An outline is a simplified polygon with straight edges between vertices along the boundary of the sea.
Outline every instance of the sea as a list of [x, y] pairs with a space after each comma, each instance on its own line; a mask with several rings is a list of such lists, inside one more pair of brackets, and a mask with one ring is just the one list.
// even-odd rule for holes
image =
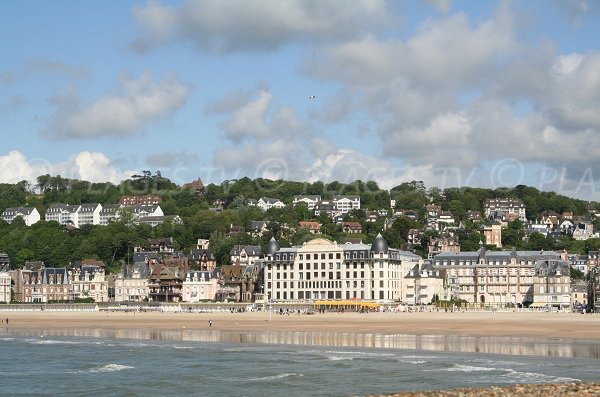
[[584, 342], [559, 339], [487, 338], [430, 336], [316, 333], [229, 333], [199, 330], [104, 330], [100, 329], [70, 330], [25, 330], [3, 329], [0, 333], [0, 396], [169, 396], [361, 396], [396, 392], [529, 383], [558, 383], [600, 380], [600, 346], [598, 342]]

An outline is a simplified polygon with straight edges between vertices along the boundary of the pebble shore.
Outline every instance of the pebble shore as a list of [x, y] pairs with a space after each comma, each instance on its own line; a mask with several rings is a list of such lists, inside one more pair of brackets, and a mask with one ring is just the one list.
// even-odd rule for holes
[[516, 385], [501, 387], [496, 386], [484, 388], [459, 388], [450, 390], [407, 392], [401, 392], [384, 395], [372, 395], [367, 397], [593, 397], [600, 397], [600, 383], [583, 383], [545, 384], [530, 384]]

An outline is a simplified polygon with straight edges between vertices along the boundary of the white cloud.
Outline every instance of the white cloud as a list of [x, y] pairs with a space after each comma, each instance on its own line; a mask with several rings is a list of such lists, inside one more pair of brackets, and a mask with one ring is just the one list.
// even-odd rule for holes
[[35, 183], [37, 177], [44, 174], [56, 175], [60, 175], [67, 178], [83, 180], [91, 182], [107, 182], [118, 183], [136, 173], [135, 171], [122, 171], [113, 165], [106, 155], [102, 153], [84, 151], [72, 156], [64, 162], [52, 163], [44, 159], [28, 159], [23, 154], [18, 151], [12, 151], [4, 155], [0, 155], [0, 183], [14, 183], [24, 180]]
[[141, 36], [133, 42], [133, 48], [139, 51], [145, 51], [161, 45], [177, 42], [189, 42], [202, 49], [224, 52], [239, 50], [246, 51], [258, 50], [263, 51], [273, 50], [290, 43], [307, 42], [336, 41], [358, 36], [376, 27], [382, 30], [392, 18], [384, 0], [358, 0], [342, 4], [336, 0], [318, 0], [304, 1], [282, 0], [266, 0], [255, 2], [239, 0], [201, 1], [187, 0], [180, 7], [164, 5], [157, 1], [150, 1], [144, 6], [134, 6], [133, 14], [141, 30]]
[[121, 78], [118, 93], [105, 96], [89, 104], [83, 104], [76, 96], [70, 95], [54, 98], [52, 103], [57, 109], [50, 125], [42, 134], [47, 137], [57, 139], [80, 138], [96, 138], [108, 136], [119, 137], [124, 137], [136, 134], [146, 124], [169, 115], [182, 107], [186, 103], [190, 88], [170, 76], [158, 82], [154, 82], [150, 73], [144, 73], [137, 79], [132, 79], [127, 76]]

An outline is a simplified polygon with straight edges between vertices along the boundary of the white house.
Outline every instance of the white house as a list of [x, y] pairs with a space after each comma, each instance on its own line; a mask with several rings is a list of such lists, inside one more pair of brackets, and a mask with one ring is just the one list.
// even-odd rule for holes
[[78, 227], [78, 221], [77, 212], [80, 206], [78, 205], [71, 205], [63, 204], [57, 203], [59, 204], [51, 204], [46, 211], [45, 216], [45, 221], [55, 221], [62, 225], [70, 225]]
[[335, 206], [336, 211], [341, 214], [346, 214], [353, 210], [361, 209], [361, 204], [360, 197], [355, 195], [351, 196], [344, 196], [338, 195], [333, 198], [333, 202]]
[[107, 225], [112, 222], [116, 221], [118, 218], [118, 212], [121, 207], [119, 204], [105, 204], [99, 213], [99, 225]]
[[261, 210], [265, 211], [272, 208], [283, 208], [286, 206], [285, 205], [281, 200], [272, 198], [262, 197], [258, 200], [257, 205]]
[[307, 204], [309, 211], [313, 211], [316, 204], [321, 201], [321, 196], [319, 195], [295, 195], [293, 199], [293, 206], [303, 203]]
[[88, 224], [93, 225], [100, 225], [100, 213], [103, 207], [98, 203], [80, 204], [77, 214], [77, 227]]
[[13, 208], [8, 208], [3, 211], [1, 216], [3, 220], [10, 224], [16, 217], [22, 217], [27, 227], [37, 223], [41, 219], [40, 215], [38, 211], [35, 207], [17, 207]]

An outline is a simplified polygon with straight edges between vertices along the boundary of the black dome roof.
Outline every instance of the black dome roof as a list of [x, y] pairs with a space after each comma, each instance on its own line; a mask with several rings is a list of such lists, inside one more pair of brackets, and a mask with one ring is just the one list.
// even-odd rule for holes
[[274, 237], [272, 237], [265, 249], [266, 256], [267, 255], [271, 255], [280, 250], [280, 246], [278, 242], [276, 241]]
[[373, 242], [371, 247], [371, 251], [376, 252], [380, 252], [387, 253], [389, 248], [388, 244], [387, 243], [381, 234], [380, 232]]

